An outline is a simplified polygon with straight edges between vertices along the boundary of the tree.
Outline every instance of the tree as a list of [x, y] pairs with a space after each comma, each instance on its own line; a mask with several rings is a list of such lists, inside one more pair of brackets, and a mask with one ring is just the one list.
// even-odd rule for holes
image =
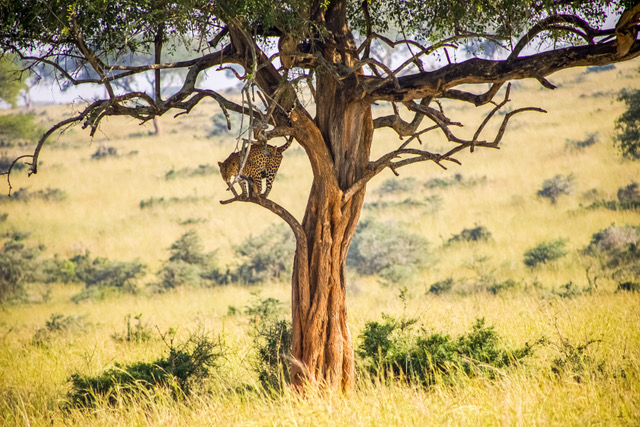
[[27, 89], [27, 86], [23, 77], [22, 68], [15, 63], [15, 55], [9, 54], [4, 55], [0, 54], [0, 99], [15, 108], [17, 103], [20, 92]]
[[[297, 241], [292, 280], [293, 353], [292, 380], [298, 385], [305, 381], [334, 388], [352, 389], [355, 381], [354, 352], [347, 322], [345, 260], [360, 214], [368, 181], [387, 168], [396, 174], [401, 167], [420, 162], [432, 162], [444, 168], [464, 150], [498, 148], [510, 119], [518, 113], [544, 111], [533, 107], [515, 109], [501, 116], [496, 113], [510, 101], [509, 80], [535, 78], [546, 88], [555, 88], [546, 76], [569, 67], [605, 65], [640, 56], [640, 43], [637, 39], [640, 4], [634, 0], [603, 1], [563, 0], [425, 0], [421, 1], [289, 0], [275, 3], [262, 0], [170, 0], [152, 1], [114, 0], [110, 2], [94, 0], [5, 0], [0, 6], [0, 45], [30, 64], [50, 64], [70, 85], [101, 84], [108, 96], [89, 104], [79, 114], [62, 121], [44, 133], [31, 156], [30, 172], [36, 174], [41, 147], [51, 134], [71, 124], [82, 122], [94, 134], [104, 116], [127, 115], [146, 122], [171, 110], [187, 114], [204, 98], [214, 98], [225, 113], [231, 110], [245, 115], [249, 132], [243, 133], [243, 158], [251, 142], [292, 136], [308, 155], [313, 175], [304, 217], [301, 222], [274, 201], [258, 196], [222, 201], [255, 203], [278, 215], [290, 226]], [[453, 129], [462, 124], [448, 118], [439, 98], [491, 107], [471, 137], [463, 138]], [[196, 78], [206, 69], [230, 70], [244, 85], [242, 103], [233, 102], [217, 92], [196, 87]], [[474, 40], [490, 40], [501, 45], [506, 53], [502, 59], [471, 58], [457, 61], [449, 55], [452, 50]], [[376, 129], [391, 127], [403, 139], [393, 150], [374, 160], [370, 155]], [[154, 73], [154, 96], [138, 91], [116, 92], [115, 81], [146, 72]], [[180, 90], [163, 98], [160, 70], [183, 69], [187, 71]], [[203, 50], [192, 50], [192, 59], [163, 63], [164, 53], [186, 40], [195, 41]], [[442, 134], [452, 145], [446, 152], [433, 152], [417, 145], [430, 131]], [[139, 66], [122, 65], [121, 57], [141, 51], [151, 54], [154, 60]], [[386, 102], [393, 106], [393, 113], [375, 117], [372, 104]], [[488, 122], [501, 117], [496, 135], [489, 139], [482, 137]], [[618, 14], [615, 28], [603, 28], [607, 14]], [[307, 109], [301, 96], [309, 92], [316, 110]], [[92, 69], [97, 78], [76, 78], [83, 69]], [[446, 65], [436, 68], [433, 57], [447, 58]], [[389, 50], [409, 52], [404, 58], [388, 54]], [[478, 85], [476, 94], [463, 85]]]

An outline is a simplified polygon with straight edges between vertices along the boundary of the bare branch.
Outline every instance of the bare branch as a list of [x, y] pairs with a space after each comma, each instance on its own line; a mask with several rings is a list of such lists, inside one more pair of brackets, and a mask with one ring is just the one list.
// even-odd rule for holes
[[[535, 107], [527, 107], [518, 109], [506, 114], [493, 141], [479, 140], [481, 134], [496, 112], [509, 102], [510, 86], [508, 84], [503, 100], [488, 113], [476, 130], [471, 140], [466, 140], [454, 135], [448, 126], [461, 124], [452, 121], [445, 116], [443, 112], [430, 107], [423, 102], [419, 105], [412, 102], [404, 104], [411, 110], [420, 113], [432, 120], [436, 125], [425, 129], [415, 134], [397, 149], [384, 155], [377, 160], [369, 163], [367, 172], [347, 190], [343, 193], [342, 204], [346, 203], [359, 191], [366, 185], [368, 181], [388, 167], [397, 176], [397, 169], [410, 164], [427, 161], [432, 161], [442, 168], [446, 169], [442, 162], [447, 161], [459, 164], [461, 163], [452, 156], [463, 150], [469, 148], [472, 153], [476, 147], [498, 148], [506, 129], [508, 122], [513, 115], [527, 111], [547, 112], [545, 110]], [[434, 153], [424, 150], [420, 150], [406, 147], [412, 140], [419, 139], [420, 134], [439, 128], [448, 140], [458, 145], [443, 154]], [[393, 161], [404, 155], [412, 156], [401, 160]]]

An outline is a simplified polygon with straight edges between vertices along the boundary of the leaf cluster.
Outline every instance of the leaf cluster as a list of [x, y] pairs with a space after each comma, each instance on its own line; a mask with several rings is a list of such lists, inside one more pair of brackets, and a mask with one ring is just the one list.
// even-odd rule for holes
[[[533, 2], [526, 0], [476, 0], [472, 1], [458, 0], [412, 0], [406, 1], [395, 0], [380, 2], [369, 1], [365, 2], [349, 1], [349, 9], [352, 25], [365, 35], [369, 27], [375, 32], [400, 34], [404, 38], [416, 34], [419, 39], [437, 41], [453, 36], [465, 34], [491, 34], [501, 37], [511, 37], [520, 35], [536, 20], [552, 14], [572, 14], [577, 13], [590, 21], [600, 21], [611, 10], [620, 10], [622, 1], [561, 1], [545, 0]], [[365, 13], [365, 3], [368, 14]]]
[[209, 2], [202, 0], [189, 0], [167, 1], [138, 0], [8, 0], [0, 4], [0, 42], [5, 46], [13, 45], [19, 48], [27, 50], [40, 48], [42, 43], [56, 46], [58, 53], [67, 53], [76, 48], [76, 36], [80, 34], [85, 44], [94, 51], [100, 53], [111, 53], [117, 56], [139, 52], [149, 52], [158, 31], [162, 26], [163, 40], [175, 43], [188, 34], [195, 38], [208, 36], [215, 30], [216, 19], [211, 13]]

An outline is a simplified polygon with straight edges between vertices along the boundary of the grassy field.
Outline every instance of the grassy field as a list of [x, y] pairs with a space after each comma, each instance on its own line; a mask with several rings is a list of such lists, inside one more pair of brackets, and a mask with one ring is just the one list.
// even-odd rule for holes
[[[14, 190], [61, 189], [67, 196], [61, 201], [0, 201], [0, 236], [28, 231], [28, 245], [44, 244], [43, 257], [68, 258], [84, 251], [113, 260], [142, 262], [149, 267], [138, 292], [73, 303], [70, 298], [82, 290], [81, 284], [31, 284], [29, 288], [30, 301], [3, 305], [0, 310], [0, 425], [639, 425], [640, 418], [640, 293], [617, 290], [621, 281], [600, 270], [596, 288], [588, 283], [596, 273], [595, 261], [582, 253], [594, 234], [610, 226], [640, 226], [640, 211], [587, 208], [595, 202], [617, 200], [618, 189], [640, 180], [640, 165], [623, 159], [613, 146], [614, 122], [624, 109], [616, 94], [624, 88], [640, 88], [637, 60], [606, 71], [569, 70], [551, 77], [558, 90], [548, 91], [532, 80], [514, 83], [509, 108], [536, 106], [549, 111], [545, 114], [531, 112], [513, 116], [501, 150], [478, 150], [457, 156], [463, 166], [452, 165], [447, 171], [426, 162], [399, 171], [408, 188], [395, 192], [381, 191], [393, 175], [386, 171], [370, 183], [362, 218], [392, 223], [429, 241], [429, 262], [418, 273], [397, 284], [349, 271], [348, 302], [351, 332], [356, 344], [368, 321], [380, 320], [382, 313], [415, 318], [426, 330], [459, 336], [481, 317], [494, 327], [501, 343], [513, 348], [533, 343], [533, 354], [493, 375], [457, 376], [455, 382], [437, 381], [426, 388], [400, 379], [386, 381], [359, 379], [356, 391], [349, 395], [284, 393], [275, 397], [263, 395], [251, 362], [253, 355], [250, 317], [229, 307], [243, 308], [259, 298], [275, 297], [287, 307], [291, 293], [286, 280], [251, 286], [236, 284], [207, 288], [183, 287], [159, 294], [144, 291], [169, 255], [169, 246], [187, 231], [196, 230], [207, 251], [217, 250], [218, 264], [232, 268], [240, 263], [234, 248], [252, 236], [258, 236], [279, 219], [256, 205], [240, 203], [222, 206], [217, 202], [230, 197], [219, 175], [166, 177], [168, 173], [222, 161], [235, 146], [233, 135], [209, 137], [217, 105], [205, 103], [188, 116], [162, 118], [163, 136], [149, 136], [151, 126], [120, 118], [108, 119], [93, 140], [79, 127], [67, 130], [44, 147], [38, 174], [27, 179], [23, 169], [11, 177]], [[168, 349], [161, 336], [172, 327], [179, 341], [200, 328], [224, 341], [225, 355], [219, 366], [194, 393], [176, 400], [166, 387], [117, 395], [115, 401], [86, 409], [68, 406], [71, 374], [96, 375], [118, 364], [155, 360]], [[270, 197], [301, 219], [311, 178], [309, 165], [300, 146], [288, 149]], [[523, 263], [524, 252], [540, 243], [564, 238], [567, 255], [531, 269]], [[466, 124], [460, 132], [470, 135], [488, 110], [445, 102], [444, 107], [452, 119]], [[537, 195], [544, 181], [557, 175], [572, 176], [572, 193], [560, 196], [555, 203]], [[446, 244], [455, 233], [482, 225], [492, 234], [489, 241]], [[35, 107], [36, 120], [46, 126], [73, 112], [75, 106]], [[127, 330], [127, 317], [140, 315], [140, 323], [152, 336], [141, 343], [119, 339]], [[398, 139], [384, 129], [375, 136], [374, 157], [398, 145]], [[57, 329], [45, 326], [56, 313], [74, 321], [73, 326]], [[432, 284], [449, 278], [454, 285], [449, 292], [434, 294]], [[511, 280], [515, 285], [503, 292], [490, 292], [487, 285]], [[114, 147], [119, 155], [91, 159], [99, 147]], [[428, 148], [445, 147], [442, 137], [424, 138]], [[23, 155], [24, 147], [0, 148], [0, 155]], [[586, 140], [595, 135], [595, 144], [578, 150], [572, 142]], [[492, 138], [495, 127], [488, 129], [486, 139]]]

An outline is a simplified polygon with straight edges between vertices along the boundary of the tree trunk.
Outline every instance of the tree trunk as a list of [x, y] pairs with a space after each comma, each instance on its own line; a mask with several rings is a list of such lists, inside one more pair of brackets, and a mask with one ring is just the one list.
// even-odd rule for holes
[[[345, 269], [347, 253], [358, 222], [364, 198], [364, 188], [343, 204], [343, 192], [356, 182], [367, 170], [373, 131], [373, 125], [370, 104], [363, 102], [351, 93], [345, 92], [342, 85], [331, 77], [318, 76], [317, 118], [314, 123], [309, 119], [301, 120], [307, 129], [314, 128], [308, 133], [310, 138], [318, 138], [317, 142], [304, 144], [312, 164], [314, 178], [302, 226], [307, 242], [298, 242], [294, 264], [292, 291], [293, 340], [293, 356], [295, 360], [292, 369], [294, 385], [302, 385], [305, 381], [335, 389], [351, 390], [355, 383], [354, 349], [347, 322]], [[323, 144], [330, 162], [326, 162], [309, 146]]]

